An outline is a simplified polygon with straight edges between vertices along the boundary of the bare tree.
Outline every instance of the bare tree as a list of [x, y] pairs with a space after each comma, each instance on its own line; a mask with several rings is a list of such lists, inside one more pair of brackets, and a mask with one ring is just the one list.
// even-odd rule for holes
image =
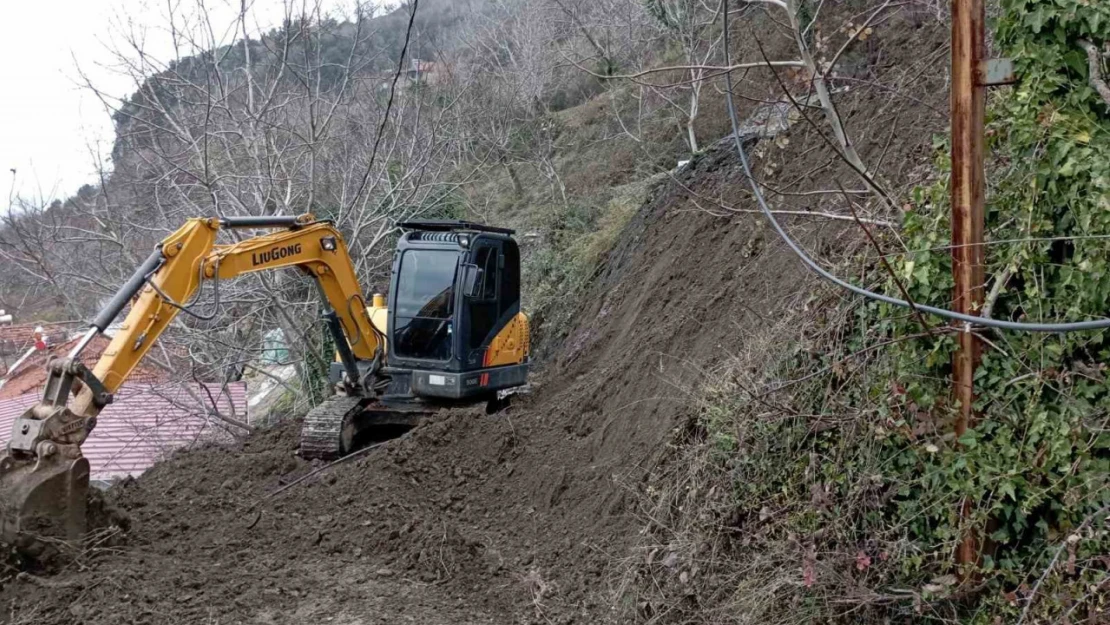
[[[664, 88], [658, 87], [659, 94], [685, 116], [686, 139], [691, 152], [695, 153], [700, 150], [694, 126], [700, 111], [701, 96], [707, 73], [706, 66], [710, 60], [719, 54], [721, 37], [717, 23], [721, 8], [720, 2], [715, 8], [707, 8], [703, 0], [647, 0], [643, 3], [647, 11], [656, 21], [669, 39], [678, 44], [686, 67], [682, 69], [688, 76]], [[668, 94], [672, 89], [687, 93], [687, 105], [681, 105]]]

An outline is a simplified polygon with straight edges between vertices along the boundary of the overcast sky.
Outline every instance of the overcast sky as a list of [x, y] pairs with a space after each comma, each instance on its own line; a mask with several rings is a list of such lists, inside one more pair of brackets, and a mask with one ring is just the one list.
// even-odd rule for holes
[[[27, 197], [64, 198], [83, 184], [95, 182], [95, 154], [106, 156], [113, 140], [110, 116], [92, 92], [82, 88], [79, 69], [101, 90], [118, 98], [134, 92], [134, 81], [121, 73], [110, 49], [123, 45], [126, 32], [140, 33], [145, 39], [146, 49], [156, 57], [169, 58], [172, 47], [166, 19], [168, 3], [178, 6], [196, 5], [196, 0], [0, 0], [0, 193], [0, 210], [7, 210], [7, 198], [11, 192]], [[281, 23], [286, 0], [248, 0], [251, 25], [263, 31]], [[216, 24], [230, 24], [239, 7], [239, 0], [205, 0]], [[320, 0], [325, 10], [342, 12], [353, 6], [354, 0]], [[396, 4], [388, 0], [371, 0], [378, 6]]]

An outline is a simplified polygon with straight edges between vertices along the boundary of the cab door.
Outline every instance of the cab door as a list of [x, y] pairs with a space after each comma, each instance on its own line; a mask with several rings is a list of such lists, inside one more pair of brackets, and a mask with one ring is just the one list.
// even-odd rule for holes
[[478, 268], [477, 283], [472, 295], [468, 295], [464, 298], [463, 305], [468, 326], [462, 341], [465, 369], [480, 367], [484, 352], [483, 346], [494, 336], [500, 314], [500, 308], [502, 252], [502, 241], [480, 238], [474, 245], [470, 262]]

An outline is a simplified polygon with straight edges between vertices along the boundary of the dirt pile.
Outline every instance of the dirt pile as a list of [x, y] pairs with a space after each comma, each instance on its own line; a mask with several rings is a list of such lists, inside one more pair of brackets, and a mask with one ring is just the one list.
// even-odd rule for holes
[[[450, 600], [436, 601], [423, 587], [455, 576], [472, 580], [485, 575], [481, 545], [463, 535], [440, 509], [456, 502], [448, 495], [442, 499], [414, 498], [408, 491], [420, 488], [426, 474], [417, 463], [408, 463], [412, 447], [439, 445], [427, 441], [460, 415], [452, 415], [415, 433], [411, 440], [397, 441], [379, 458], [366, 458], [321, 474], [318, 480], [292, 487], [267, 500], [266, 495], [311, 472], [314, 466], [295, 457], [300, 424], [287, 423], [248, 439], [240, 448], [209, 447], [182, 454], [155, 467], [140, 480], [123, 484], [109, 492], [113, 503], [126, 512], [132, 528], [124, 545], [95, 547], [77, 558], [57, 575], [23, 576], [5, 592], [14, 622], [53, 623], [144, 622], [152, 623], [263, 620], [309, 622], [347, 615], [356, 621], [383, 609], [393, 614], [420, 613], [426, 595], [436, 604], [415, 622], [483, 622], [469, 602], [465, 619], [450, 616]], [[457, 464], [446, 478], [456, 484], [472, 474], [472, 467]]]

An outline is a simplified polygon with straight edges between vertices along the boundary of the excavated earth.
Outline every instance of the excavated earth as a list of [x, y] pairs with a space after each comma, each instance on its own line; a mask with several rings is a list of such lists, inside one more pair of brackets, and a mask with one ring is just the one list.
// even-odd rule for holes
[[[28, 624], [217, 623], [457, 624], [472, 623], [595, 623], [612, 621], [620, 611], [622, 563], [639, 555], [633, 547], [644, 523], [637, 506], [647, 472], [667, 456], [668, 442], [697, 414], [695, 386], [703, 372], [743, 349], [747, 327], [771, 322], [814, 280], [755, 214], [728, 212], [714, 203], [751, 207], [737, 157], [726, 144], [706, 151], [660, 186], [623, 232], [557, 355], [544, 365], [533, 393], [499, 414], [467, 409], [449, 412], [368, 454], [290, 485], [318, 467], [296, 457], [299, 423], [294, 421], [261, 432], [234, 446], [211, 446], [177, 454], [137, 479], [113, 488], [105, 497], [122, 516], [121, 530], [48, 570], [0, 574], [0, 622]], [[858, 146], [866, 159], [884, 158], [884, 170], [908, 178], [928, 155], [928, 136], [937, 126], [936, 111], [890, 106], [890, 93], [862, 90], [847, 97], [842, 113], [851, 128], [882, 128]], [[791, 163], [785, 174], [763, 169], [769, 183], [785, 189], [806, 171], [805, 188], [835, 188], [835, 180], [852, 181], [819, 137], [803, 128], [777, 147], [763, 141], [761, 163]], [[828, 259], [859, 243], [850, 222], [801, 218], [788, 222], [805, 247]], [[904, 24], [890, 35], [905, 56], [882, 59], [897, 71], [912, 71], [914, 59], [943, 53], [944, 27], [929, 32]], [[781, 208], [825, 211], [815, 195], [773, 196]], [[913, 93], [943, 107], [944, 77], [916, 85]]]

